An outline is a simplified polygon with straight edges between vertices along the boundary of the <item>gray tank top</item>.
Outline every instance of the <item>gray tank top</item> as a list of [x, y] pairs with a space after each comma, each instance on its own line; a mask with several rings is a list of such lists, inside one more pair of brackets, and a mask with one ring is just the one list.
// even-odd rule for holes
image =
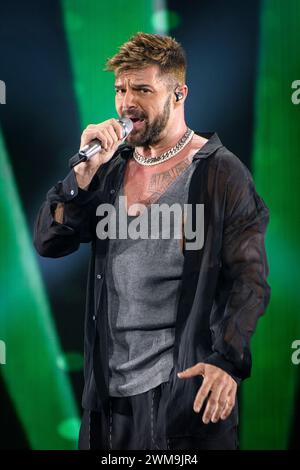
[[[173, 350], [175, 335], [176, 316], [180, 291], [184, 258], [181, 239], [176, 238], [175, 217], [169, 209], [169, 223], [162, 223], [168, 219], [165, 213], [162, 218], [157, 208], [165, 204], [169, 207], [175, 204], [176, 221], [183, 212], [183, 205], [187, 203], [190, 180], [195, 167], [193, 161], [176, 179], [159, 198], [154, 205], [148, 206], [141, 216], [128, 216], [124, 203], [120, 196], [124, 196], [123, 183], [115, 200], [116, 218], [116, 238], [110, 238], [106, 269], [109, 337], [109, 396], [129, 396], [145, 392], [168, 380], [173, 364]], [[122, 239], [118, 237], [120, 211], [128, 225], [135, 224], [140, 220], [148, 221], [147, 238], [129, 238]], [[170, 236], [168, 232], [171, 225]]]

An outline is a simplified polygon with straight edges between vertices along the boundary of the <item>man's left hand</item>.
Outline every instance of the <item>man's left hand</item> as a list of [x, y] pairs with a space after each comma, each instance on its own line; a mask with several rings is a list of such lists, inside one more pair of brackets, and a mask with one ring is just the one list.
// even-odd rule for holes
[[178, 377], [184, 379], [199, 375], [203, 376], [203, 381], [196, 395], [193, 408], [195, 412], [199, 413], [207, 396], [210, 394], [202, 419], [205, 424], [209, 423], [209, 421], [216, 422], [220, 419], [225, 420], [231, 413], [235, 403], [237, 387], [236, 381], [227, 373], [223, 370], [215, 366], [200, 362], [192, 366], [179, 373], [178, 372]]

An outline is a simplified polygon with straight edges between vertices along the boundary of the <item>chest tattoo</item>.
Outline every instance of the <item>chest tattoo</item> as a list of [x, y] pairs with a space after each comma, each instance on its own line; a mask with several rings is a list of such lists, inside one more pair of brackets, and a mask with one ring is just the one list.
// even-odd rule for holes
[[147, 189], [149, 193], [160, 195], [164, 193], [167, 189], [177, 178], [189, 165], [189, 160], [185, 159], [173, 167], [163, 172], [152, 175], [148, 184]]
[[185, 159], [167, 170], [152, 175], [145, 181], [133, 182], [131, 179], [128, 183], [126, 194], [128, 196], [129, 206], [134, 203], [141, 203], [147, 206], [155, 203], [168, 188], [191, 163], [190, 158]]

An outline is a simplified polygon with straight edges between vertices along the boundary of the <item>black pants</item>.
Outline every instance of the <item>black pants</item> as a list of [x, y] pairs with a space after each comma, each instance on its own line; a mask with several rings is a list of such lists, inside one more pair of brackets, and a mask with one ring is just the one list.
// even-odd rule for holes
[[161, 384], [155, 388], [141, 394], [128, 397], [110, 397], [109, 402], [109, 418], [106, 417], [100, 412], [84, 410], [79, 436], [78, 449], [123, 450], [140, 450], [144, 449], [149, 450], [185, 450], [189, 449], [200, 450], [234, 450], [238, 448], [237, 428], [233, 427], [221, 435], [213, 438], [205, 439], [200, 439], [196, 437], [187, 437], [173, 438], [162, 441], [156, 425], [158, 408], [162, 389], [165, 384]]

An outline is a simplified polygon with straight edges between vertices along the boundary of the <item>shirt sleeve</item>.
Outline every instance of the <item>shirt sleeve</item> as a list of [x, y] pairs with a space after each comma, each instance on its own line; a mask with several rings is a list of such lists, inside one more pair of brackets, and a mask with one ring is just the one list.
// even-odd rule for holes
[[231, 173], [226, 188], [226, 202], [222, 248], [222, 262], [215, 303], [211, 317], [211, 329], [213, 337], [213, 354], [207, 358], [206, 362], [221, 368], [233, 376], [237, 382], [250, 376], [252, 364], [250, 346], [250, 339], [255, 330], [258, 319], [264, 312], [269, 302], [271, 289], [267, 282], [267, 278], [269, 271], [264, 241], [266, 229], [269, 221], [269, 211], [263, 200], [256, 192], [251, 174], [247, 168], [239, 161]]
[[[82, 242], [90, 242], [94, 234], [93, 225], [95, 218], [95, 206], [99, 201], [99, 193], [95, 188], [97, 174], [93, 179], [87, 191], [78, 187], [74, 170], [72, 169], [63, 181], [60, 181], [48, 191], [46, 198], [38, 213], [34, 226], [34, 245], [40, 255], [47, 257], [61, 257], [76, 251]], [[58, 203], [64, 203], [64, 214], [63, 223], [59, 223], [54, 220], [54, 212]]]

